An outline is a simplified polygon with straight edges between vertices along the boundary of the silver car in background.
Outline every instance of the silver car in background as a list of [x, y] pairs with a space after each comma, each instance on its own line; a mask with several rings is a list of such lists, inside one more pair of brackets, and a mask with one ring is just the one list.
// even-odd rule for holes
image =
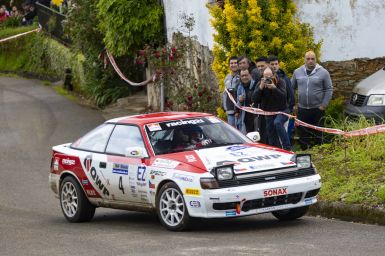
[[369, 119], [374, 119], [377, 124], [381, 123], [385, 123], [385, 67], [384, 67], [360, 82], [353, 88], [351, 97], [349, 103], [345, 107], [345, 114], [348, 116], [357, 117], [361, 115]]

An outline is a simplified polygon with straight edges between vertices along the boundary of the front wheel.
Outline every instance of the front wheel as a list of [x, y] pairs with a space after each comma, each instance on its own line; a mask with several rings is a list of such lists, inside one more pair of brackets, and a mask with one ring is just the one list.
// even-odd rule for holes
[[62, 211], [66, 219], [70, 222], [82, 222], [89, 221], [93, 218], [95, 211], [95, 207], [88, 200], [76, 179], [71, 176], [67, 176], [62, 180], [60, 187], [60, 202]]
[[305, 207], [301, 207], [285, 210], [276, 211], [272, 212], [273, 216], [282, 221], [286, 221], [293, 220], [300, 218], [306, 214], [309, 208], [309, 206], [303, 206]]
[[190, 219], [182, 193], [176, 184], [172, 182], [169, 182], [162, 186], [158, 194], [156, 202], [158, 216], [163, 226], [165, 226], [168, 230], [173, 231], [180, 231], [184, 230], [189, 225]]

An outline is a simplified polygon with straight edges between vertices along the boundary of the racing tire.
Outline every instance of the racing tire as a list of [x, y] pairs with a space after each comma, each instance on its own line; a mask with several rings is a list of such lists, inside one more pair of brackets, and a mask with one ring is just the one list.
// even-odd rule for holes
[[93, 217], [95, 213], [95, 207], [89, 201], [84, 192], [75, 178], [71, 176], [66, 176], [63, 180], [60, 185], [60, 190], [59, 192], [61, 209], [67, 221], [72, 222], [85, 222], [90, 221]]
[[159, 219], [162, 224], [166, 228], [171, 231], [182, 231], [186, 229], [189, 225], [190, 219], [183, 195], [179, 188], [176, 184], [172, 182], [168, 182], [161, 187], [157, 196], [156, 201], [156, 211]]
[[309, 206], [303, 206], [305, 207], [292, 208], [292, 209], [276, 211], [272, 212], [272, 215], [278, 219], [282, 221], [287, 221], [294, 220], [300, 218], [306, 214], [309, 208]]

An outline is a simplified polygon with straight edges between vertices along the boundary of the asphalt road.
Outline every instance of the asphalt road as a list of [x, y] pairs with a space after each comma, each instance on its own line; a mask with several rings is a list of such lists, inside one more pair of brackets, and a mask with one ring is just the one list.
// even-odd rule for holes
[[167, 232], [154, 217], [148, 214], [104, 209], [98, 209], [92, 223], [71, 224], [66, 222], [61, 212], [58, 201], [48, 187], [48, 176], [50, 160], [51, 146], [62, 143], [70, 142], [105, 120], [98, 111], [79, 106], [56, 94], [52, 88], [44, 86], [38, 81], [16, 78], [0, 77], [0, 255], [135, 255], [318, 255], [385, 255], [385, 227], [345, 222], [320, 218], [306, 217], [300, 220], [286, 223], [280, 222], [270, 215], [263, 215], [238, 219], [201, 221], [191, 231], [180, 233]]

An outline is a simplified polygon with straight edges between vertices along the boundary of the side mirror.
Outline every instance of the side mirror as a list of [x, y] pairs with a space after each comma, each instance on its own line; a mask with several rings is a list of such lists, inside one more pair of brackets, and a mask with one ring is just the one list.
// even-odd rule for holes
[[246, 136], [254, 142], [256, 142], [260, 141], [260, 136], [259, 132], [251, 132], [246, 135]]
[[127, 147], [125, 150], [125, 156], [127, 157], [138, 158], [142, 158], [147, 157], [147, 155], [145, 149], [141, 147]]

